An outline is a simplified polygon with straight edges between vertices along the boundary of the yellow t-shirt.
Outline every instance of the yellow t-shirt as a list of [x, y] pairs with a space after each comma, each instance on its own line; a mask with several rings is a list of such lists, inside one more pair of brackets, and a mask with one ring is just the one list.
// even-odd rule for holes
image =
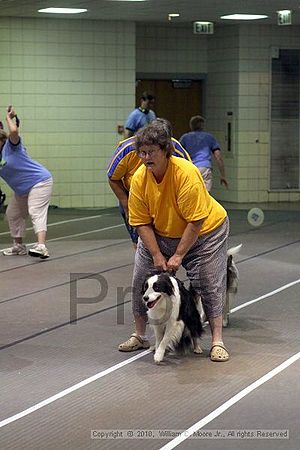
[[[142, 164], [142, 162], [135, 150], [135, 141], [136, 137], [132, 135], [132, 137], [120, 142], [114, 153], [112, 158], [109, 164], [107, 172], [108, 177], [112, 180], [122, 180], [124, 187], [129, 192], [131, 180], [133, 175], [136, 171]], [[175, 156], [181, 157], [190, 161], [192, 161], [188, 153], [175, 138], [171, 138], [173, 146], [173, 151]]]
[[210, 195], [206, 189], [201, 175], [197, 167], [190, 162], [183, 159], [171, 156], [169, 160], [167, 170], [161, 183], [157, 183], [152, 172], [143, 165], [136, 172], [132, 177], [129, 198], [129, 223], [133, 226], [152, 224], [156, 233], [161, 236], [175, 238], [180, 238], [189, 222], [204, 220], [199, 235], [203, 235], [212, 231], [222, 224], [227, 215], [225, 209]]

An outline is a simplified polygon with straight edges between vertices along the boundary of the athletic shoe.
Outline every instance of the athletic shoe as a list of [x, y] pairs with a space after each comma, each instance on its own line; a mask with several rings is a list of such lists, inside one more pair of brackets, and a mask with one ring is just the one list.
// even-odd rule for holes
[[25, 244], [15, 243], [13, 247], [9, 248], [6, 249], [2, 252], [4, 256], [15, 256], [19, 255], [20, 256], [27, 255], [27, 250]]
[[43, 244], [36, 244], [31, 248], [29, 249], [28, 254], [31, 256], [36, 257], [40, 257], [41, 259], [45, 259], [49, 257], [49, 252], [45, 245]]

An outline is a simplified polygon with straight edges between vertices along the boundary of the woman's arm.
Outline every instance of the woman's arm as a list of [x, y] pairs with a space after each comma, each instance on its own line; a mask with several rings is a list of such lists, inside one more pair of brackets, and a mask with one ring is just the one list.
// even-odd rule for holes
[[213, 152], [213, 155], [217, 164], [220, 175], [220, 183], [223, 184], [228, 190], [228, 183], [225, 174], [225, 168], [224, 161], [222, 157], [221, 151], [218, 149]]
[[165, 258], [162, 254], [158, 245], [152, 225], [141, 225], [136, 227], [139, 235], [144, 244], [152, 255], [153, 261], [154, 266], [159, 270], [166, 271], [167, 269], [167, 262]]
[[12, 143], [16, 145], [19, 143], [20, 139], [19, 134], [18, 127], [15, 121], [12, 120], [16, 117], [16, 115], [15, 111], [12, 106], [11, 106], [7, 108], [6, 120], [9, 131], [9, 139]]
[[118, 199], [124, 210], [127, 218], [128, 216], [128, 193], [121, 180], [113, 180], [109, 179], [109, 184], [112, 190]]
[[196, 221], [188, 223], [185, 229], [175, 252], [169, 260], [168, 259], [167, 266], [168, 270], [172, 270], [177, 271], [182, 263], [182, 260], [199, 237], [199, 233], [202, 225], [203, 220], [198, 220], [200, 221]]

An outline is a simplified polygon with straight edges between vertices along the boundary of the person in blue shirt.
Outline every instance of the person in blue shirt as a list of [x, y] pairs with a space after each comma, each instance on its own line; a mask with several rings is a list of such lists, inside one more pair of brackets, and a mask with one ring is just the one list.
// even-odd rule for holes
[[150, 108], [153, 108], [155, 100], [155, 97], [147, 92], [144, 92], [140, 100], [140, 106], [132, 111], [129, 115], [125, 124], [125, 133], [124, 135], [125, 139], [130, 137], [134, 135], [139, 129], [153, 121], [156, 117], [154, 111]]
[[214, 156], [220, 175], [220, 183], [228, 189], [228, 183], [226, 178], [224, 162], [221, 153], [220, 146], [214, 136], [208, 133], [203, 130], [205, 120], [202, 116], [199, 115], [191, 117], [190, 121], [190, 127], [191, 131], [185, 134], [180, 138], [180, 142], [184, 148], [188, 151], [193, 163], [197, 166], [202, 176], [208, 191], [210, 192], [212, 188], [212, 155]]
[[6, 120], [9, 132], [8, 135], [4, 130], [0, 130], [0, 176], [14, 192], [6, 211], [6, 215], [9, 225], [11, 235], [13, 239], [13, 246], [3, 251], [4, 256], [21, 255], [27, 255], [27, 250], [23, 242], [26, 230], [26, 219], [29, 215], [31, 219], [34, 231], [37, 237], [37, 242], [28, 252], [30, 256], [35, 256], [44, 259], [49, 257], [49, 252], [45, 245], [47, 226], [47, 216], [53, 183], [51, 173], [39, 163], [30, 158], [23, 144], [19, 135], [19, 120], [12, 106], [7, 108]]

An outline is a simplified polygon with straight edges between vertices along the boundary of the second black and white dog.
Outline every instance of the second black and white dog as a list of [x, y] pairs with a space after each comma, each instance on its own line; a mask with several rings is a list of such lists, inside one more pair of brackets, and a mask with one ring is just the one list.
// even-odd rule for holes
[[184, 351], [191, 346], [195, 353], [203, 353], [199, 342], [202, 332], [202, 327], [200, 315], [197, 308], [196, 301], [196, 296], [193, 289], [187, 290], [181, 281], [167, 273], [161, 273], [152, 276], [145, 281], [143, 289], [143, 299], [148, 309], [147, 314], [148, 314], [149, 324], [153, 327], [155, 335], [155, 347], [154, 360], [158, 365], [163, 359], [167, 348], [177, 351]]

